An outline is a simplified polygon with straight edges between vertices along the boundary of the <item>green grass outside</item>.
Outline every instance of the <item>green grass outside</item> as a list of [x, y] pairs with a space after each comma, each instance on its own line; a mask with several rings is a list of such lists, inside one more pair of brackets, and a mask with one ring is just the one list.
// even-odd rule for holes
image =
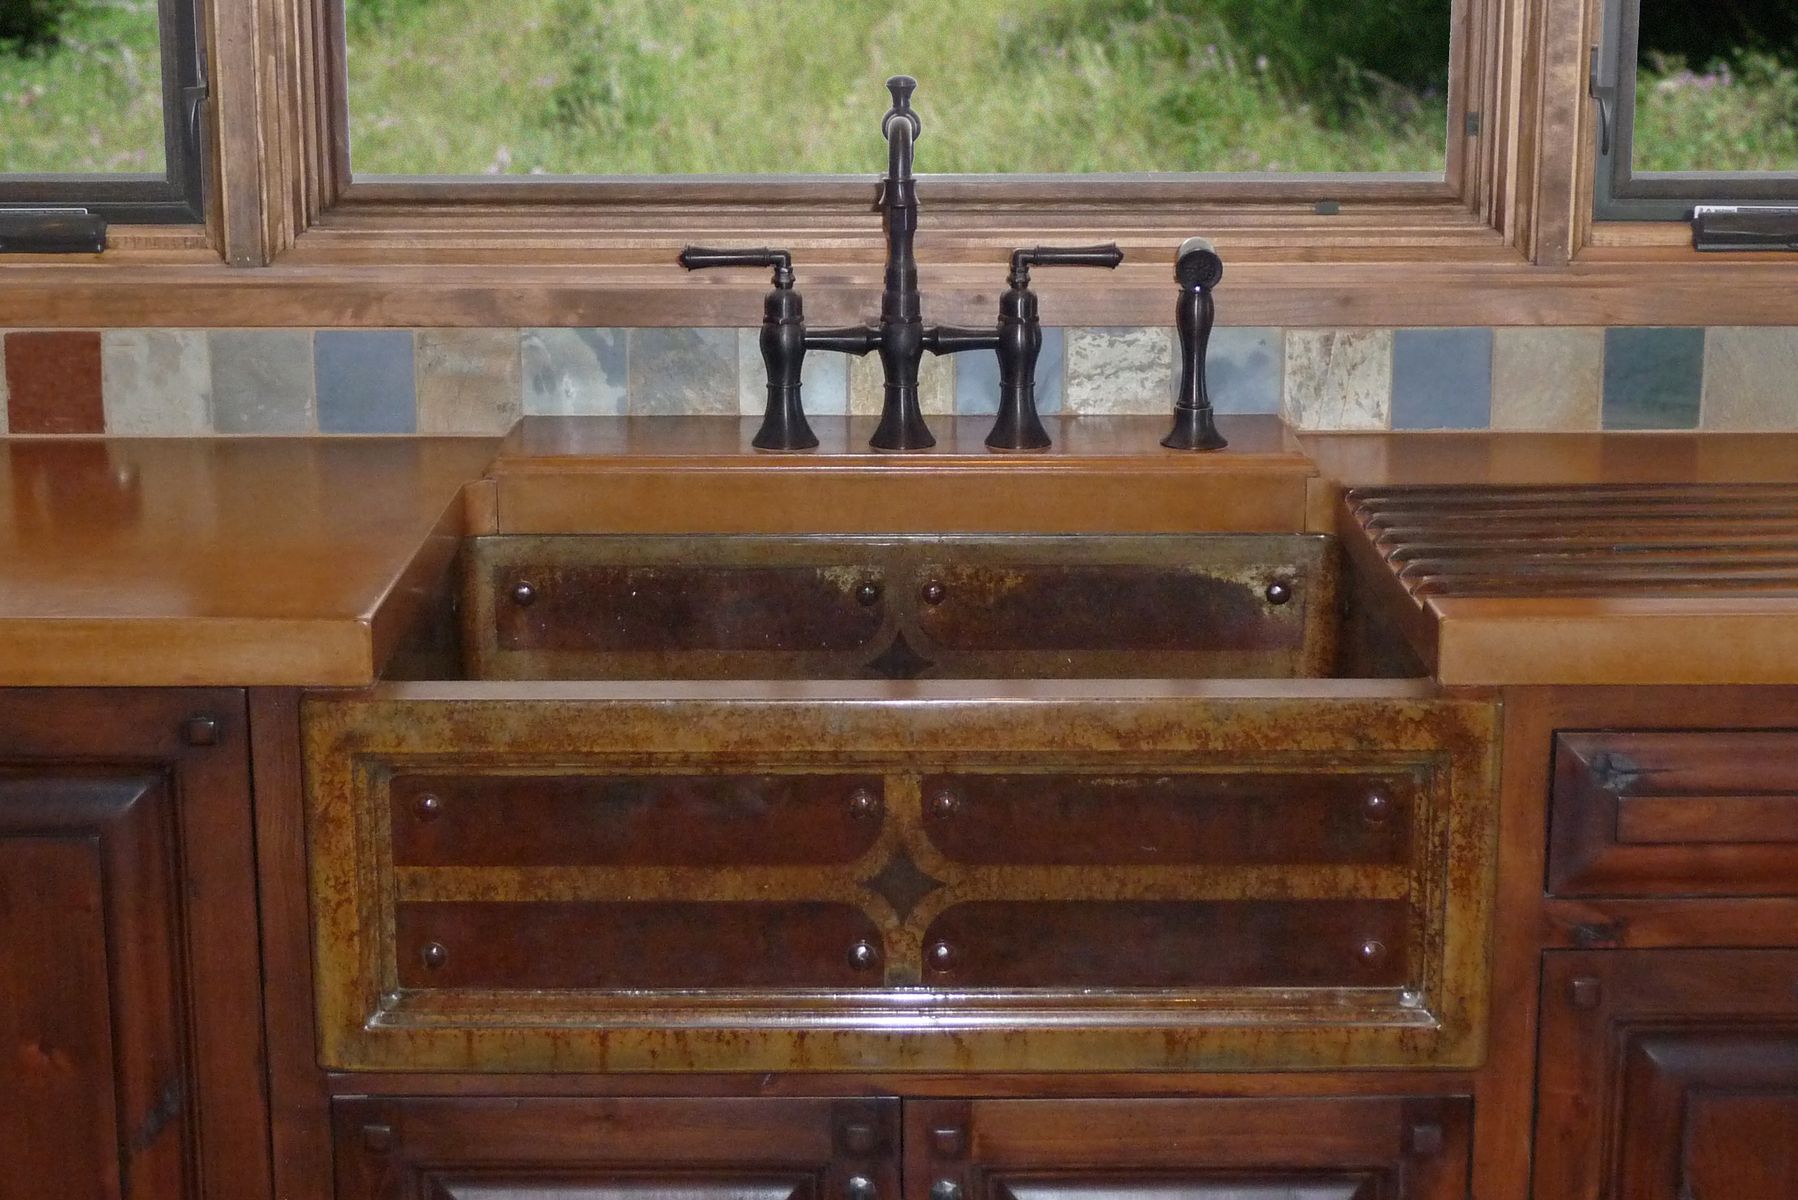
[[[881, 80], [901, 70], [920, 76], [918, 169], [930, 172], [1253, 171], [1440, 171], [1447, 113], [1441, 96], [1366, 72], [1317, 71], [1329, 46], [1299, 46], [1307, 25], [1270, 16], [1292, 6], [1251, 0], [837, 0], [828, 8], [809, 0], [349, 0], [353, 162], [359, 174], [649, 174], [707, 172], [874, 172], [883, 160], [877, 122], [886, 102]], [[41, 54], [0, 54], [0, 172], [160, 172], [161, 116], [152, 0], [89, 0], [60, 46]], [[1641, 80], [1637, 141], [1641, 169], [1798, 170], [1798, 71], [1750, 55], [1734, 68], [1695, 73], [1676, 60], [1657, 61]]]

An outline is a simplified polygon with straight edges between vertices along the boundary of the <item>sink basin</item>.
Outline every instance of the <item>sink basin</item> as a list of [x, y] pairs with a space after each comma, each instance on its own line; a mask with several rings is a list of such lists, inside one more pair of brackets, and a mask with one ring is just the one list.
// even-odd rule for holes
[[1323, 679], [1350, 670], [1383, 676], [1409, 673], [1415, 663], [1357, 663], [1343, 645], [1335, 539], [1311, 534], [1169, 534], [1088, 536], [493, 536], [468, 539], [456, 577], [455, 651], [407, 674], [480, 680]]

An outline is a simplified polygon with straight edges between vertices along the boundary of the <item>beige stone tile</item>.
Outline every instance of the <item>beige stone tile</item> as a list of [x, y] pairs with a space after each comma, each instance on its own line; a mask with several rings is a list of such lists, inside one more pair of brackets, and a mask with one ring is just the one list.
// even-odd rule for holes
[[1567, 431], [1598, 430], [1602, 423], [1604, 330], [1593, 328], [1501, 328], [1495, 331], [1493, 375], [1492, 422], [1493, 429]]
[[[919, 382], [919, 400], [921, 411], [927, 416], [948, 415], [954, 412], [955, 380], [953, 356], [939, 356], [926, 353], [920, 365]], [[884, 374], [878, 352], [850, 359], [848, 390], [850, 414], [879, 416], [884, 400]]]
[[516, 329], [438, 329], [419, 331], [417, 342], [417, 385], [418, 429], [419, 433], [462, 434], [504, 433], [522, 413], [520, 337]]
[[1285, 342], [1285, 388], [1283, 413], [1290, 426], [1309, 430], [1380, 430], [1390, 426], [1393, 336], [1391, 330], [1289, 330]]
[[151, 436], [191, 436], [211, 432], [212, 369], [209, 341], [204, 331], [132, 330], [106, 330], [102, 336], [102, 385], [106, 427], [108, 434]]
[[1077, 414], [1156, 414], [1168, 412], [1176, 383], [1174, 377], [1174, 332], [1167, 328], [1069, 328], [1066, 334], [1066, 376], [1064, 410]]
[[1708, 330], [1700, 427], [1707, 429], [1745, 431], [1798, 429], [1798, 329], [1787, 327], [1721, 327]]
[[628, 330], [589, 328], [535, 328], [522, 330], [521, 347], [525, 414], [530, 415], [622, 415], [628, 410]]

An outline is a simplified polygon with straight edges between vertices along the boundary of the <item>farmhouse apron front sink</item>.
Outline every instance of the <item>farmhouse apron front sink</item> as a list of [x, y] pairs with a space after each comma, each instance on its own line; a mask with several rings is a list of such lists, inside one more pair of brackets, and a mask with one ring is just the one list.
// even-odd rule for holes
[[1335, 544], [1325, 535], [745, 537], [475, 537], [405, 674], [368, 692], [313, 694], [304, 708], [322, 1051], [332, 1069], [495, 1071], [1231, 1070], [1473, 1065], [1482, 1057], [1495, 803], [1496, 705], [1410, 677], [1339, 613]]

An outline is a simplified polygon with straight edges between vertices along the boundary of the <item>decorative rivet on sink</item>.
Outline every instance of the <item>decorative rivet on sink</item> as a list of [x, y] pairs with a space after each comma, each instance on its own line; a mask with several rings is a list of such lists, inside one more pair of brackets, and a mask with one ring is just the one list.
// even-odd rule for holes
[[868, 787], [858, 787], [851, 792], [849, 799], [849, 807], [852, 817], [859, 819], [871, 818], [879, 812], [881, 805], [880, 798]]
[[419, 796], [415, 803], [416, 813], [421, 820], [429, 820], [434, 819], [440, 815], [443, 809], [443, 800], [434, 793], [426, 793]]
[[924, 601], [933, 606], [942, 604], [946, 597], [946, 587], [939, 580], [930, 580], [923, 586], [921, 594]]
[[879, 964], [881, 955], [878, 947], [868, 940], [860, 940], [851, 946], [848, 955], [849, 964], [856, 971], [870, 971]]
[[1387, 949], [1383, 942], [1376, 939], [1366, 939], [1358, 949], [1358, 957], [1365, 963], [1369, 965], [1376, 965], [1386, 957]]
[[932, 813], [940, 817], [948, 817], [953, 815], [959, 810], [961, 803], [959, 796], [952, 790], [944, 789], [935, 793], [931, 798], [930, 804]]
[[537, 589], [533, 584], [527, 581], [520, 581], [514, 585], [511, 591], [511, 596], [515, 604], [521, 607], [527, 607], [533, 604], [538, 597]]
[[430, 942], [423, 947], [421, 953], [421, 960], [426, 968], [434, 970], [443, 967], [447, 961], [447, 948], [439, 942]]
[[925, 955], [926, 961], [930, 968], [937, 971], [946, 971], [952, 966], [955, 955], [952, 947], [945, 941], [936, 941], [926, 948]]
[[1292, 586], [1288, 581], [1277, 580], [1268, 584], [1265, 591], [1265, 596], [1268, 603], [1278, 606], [1288, 603], [1292, 599], [1293, 591]]
[[1383, 824], [1391, 815], [1393, 807], [1391, 799], [1381, 791], [1370, 791], [1364, 799], [1362, 807], [1365, 820], [1372, 824]]
[[864, 607], [870, 607], [878, 603], [881, 597], [881, 588], [876, 582], [868, 581], [859, 585], [855, 593], [857, 601]]

